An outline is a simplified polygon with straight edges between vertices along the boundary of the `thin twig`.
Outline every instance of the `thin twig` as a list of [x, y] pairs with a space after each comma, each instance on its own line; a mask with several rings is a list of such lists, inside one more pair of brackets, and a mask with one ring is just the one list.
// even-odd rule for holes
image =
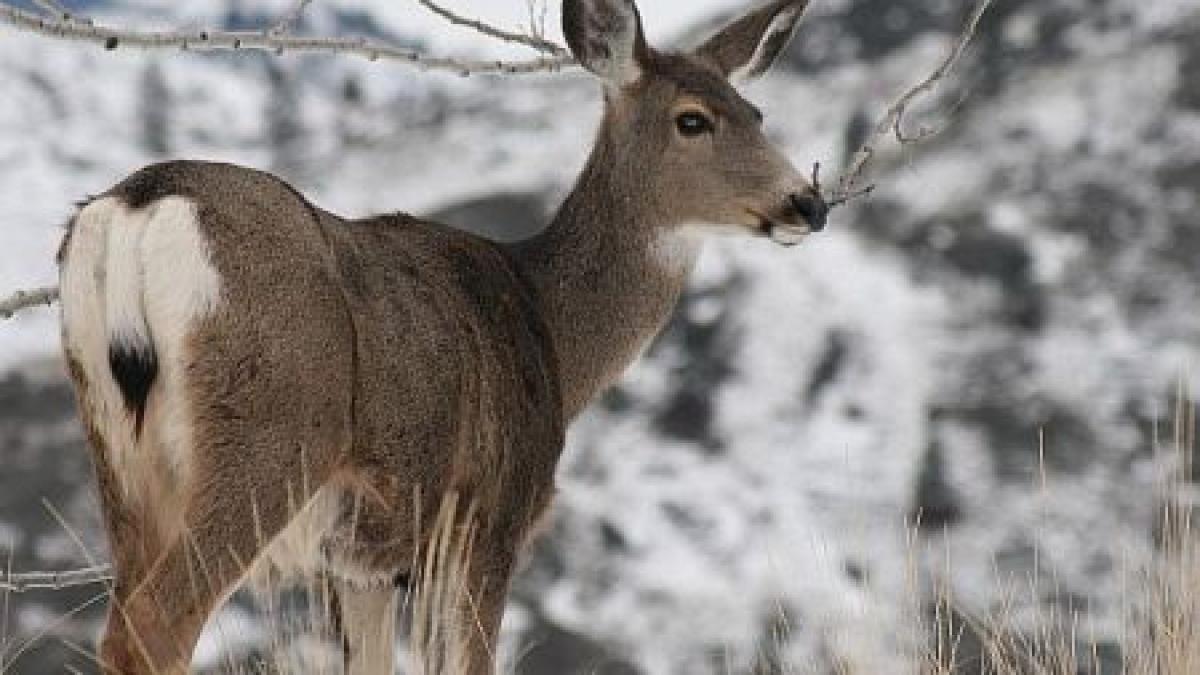
[[300, 19], [307, 8], [312, 4], [313, 0], [298, 0], [289, 11], [282, 16], [267, 32], [270, 35], [281, 35], [288, 34]]
[[527, 5], [529, 16], [529, 28], [530, 34], [535, 38], [544, 39], [546, 34], [546, 22], [549, 10], [545, 0], [527, 0]]
[[486, 36], [506, 42], [522, 45], [554, 57], [569, 57], [569, 53], [566, 49], [555, 43], [536, 35], [529, 35], [507, 31], [490, 25], [481, 21], [464, 17], [436, 3], [432, 0], [417, 0], [420, 4], [433, 13], [441, 17], [453, 25], [469, 28]]
[[82, 569], [48, 572], [11, 573], [11, 569], [0, 577], [0, 590], [15, 593], [22, 593], [34, 590], [57, 590], [88, 585], [103, 584], [109, 585], [108, 594], [113, 593], [110, 583], [113, 579], [113, 571], [111, 565], [99, 563], [87, 548], [79, 534], [70, 525], [60, 511], [47, 499], [43, 499], [43, 505], [75, 543], [90, 566]]
[[55, 0], [33, 0], [33, 4], [51, 16], [60, 17], [67, 17], [70, 13], [66, 8]]
[[69, 588], [107, 583], [113, 579], [111, 566], [104, 564], [80, 569], [52, 572], [0, 573], [0, 590], [15, 593], [22, 593], [38, 590], [61, 590]]
[[63, 5], [55, 0], [33, 0], [33, 3], [40, 9], [48, 15], [56, 19], [67, 21], [82, 21], [88, 24], [88, 21], [79, 19], [67, 8]]
[[49, 306], [59, 298], [59, 290], [55, 287], [47, 287], [29, 291], [18, 291], [8, 298], [0, 300], [0, 319], [8, 319], [12, 317], [19, 311], [37, 306]]
[[257, 50], [277, 53], [294, 52], [346, 54], [359, 56], [372, 61], [385, 60], [397, 61], [427, 71], [449, 72], [465, 76], [483, 74], [504, 74], [511, 75], [556, 72], [575, 63], [569, 56], [551, 56], [519, 61], [487, 60], [469, 60], [429, 56], [412, 49], [362, 37], [346, 38], [296, 36], [288, 34], [272, 34], [268, 31], [222, 31], [212, 30], [160, 31], [116, 28], [83, 21], [55, 20], [0, 2], [0, 22], [25, 31], [59, 39], [82, 41], [100, 45], [109, 50], [125, 47], [152, 49], [174, 48], [199, 51], [226, 50]]
[[47, 624], [30, 637], [21, 642], [5, 665], [7, 669], [11, 669], [15, 663], [35, 645], [52, 632], [58, 630], [74, 617], [90, 607], [110, 597], [110, 593], [106, 591], [91, 598], [77, 605], [67, 612], [59, 616], [53, 621]]
[[892, 135], [902, 146], [922, 142], [937, 133], [924, 128], [911, 137], [903, 132], [903, 121], [909, 107], [916, 99], [933, 91], [944, 78], [951, 73], [968, 45], [975, 35], [980, 21], [994, 0], [980, 0], [950, 52], [928, 76], [905, 92], [888, 107], [883, 116], [876, 124], [866, 142], [855, 154], [850, 164], [840, 179], [837, 187], [827, 200], [831, 206], [840, 205], [871, 191], [874, 185], [862, 189], [856, 187], [876, 153], [878, 144], [887, 136]]

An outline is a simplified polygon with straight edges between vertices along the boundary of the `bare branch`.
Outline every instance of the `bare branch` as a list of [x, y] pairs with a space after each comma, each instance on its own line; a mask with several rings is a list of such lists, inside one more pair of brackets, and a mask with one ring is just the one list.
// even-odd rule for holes
[[71, 12], [55, 0], [33, 0], [34, 4], [46, 14], [57, 19], [71, 20]]
[[281, 35], [289, 33], [302, 16], [305, 10], [312, 4], [313, 0], [298, 0], [290, 10], [285, 14], [267, 31], [269, 35]]
[[59, 290], [55, 287], [47, 287], [30, 291], [19, 291], [8, 298], [0, 300], [0, 319], [10, 319], [18, 312], [25, 309], [43, 305], [48, 306], [59, 299]]
[[549, 8], [545, 0], [527, 0], [527, 7], [529, 15], [529, 28], [530, 34], [536, 38], [543, 38], [546, 34], [546, 25]]
[[52, 16], [63, 17], [69, 14], [65, 7], [63, 6], [55, 0], [33, 0], [34, 4], [48, 14]]
[[78, 16], [65, 6], [55, 0], [33, 0], [33, 3], [46, 14], [56, 20], [79, 23], [85, 25], [91, 25], [92, 21], [86, 17]]
[[975, 34], [982, 18], [994, 0], [980, 0], [951, 50], [935, 70], [924, 79], [901, 95], [885, 112], [883, 116], [876, 124], [866, 142], [855, 154], [850, 164], [840, 179], [837, 187], [827, 199], [831, 207], [839, 205], [872, 191], [873, 185], [860, 189], [856, 187], [876, 153], [878, 144], [890, 134], [903, 146], [921, 142], [935, 135], [937, 131], [923, 128], [910, 137], [903, 130], [904, 117], [909, 107], [916, 99], [933, 91], [942, 80], [952, 71]]
[[60, 590], [68, 588], [112, 582], [113, 572], [110, 565], [98, 565], [92, 567], [56, 572], [13, 573], [0, 571], [0, 591], [22, 593], [38, 590]]
[[470, 60], [428, 56], [411, 49], [361, 37], [356, 38], [305, 37], [267, 31], [159, 31], [115, 28], [81, 20], [52, 19], [0, 2], [0, 22], [22, 30], [54, 38], [87, 42], [98, 44], [109, 50], [125, 47], [152, 49], [174, 48], [199, 51], [226, 50], [257, 50], [278, 53], [295, 52], [349, 54], [372, 60], [398, 61], [423, 70], [449, 72], [465, 76], [480, 74], [527, 74], [559, 71], [575, 62], [568, 56], [550, 56], [522, 61]]
[[470, 19], [457, 14], [431, 0], [418, 0], [420, 4], [432, 12], [454, 25], [465, 27], [490, 37], [506, 42], [522, 45], [555, 57], [569, 57], [569, 52], [558, 44], [543, 38], [536, 34], [528, 35], [506, 31], [478, 20]]

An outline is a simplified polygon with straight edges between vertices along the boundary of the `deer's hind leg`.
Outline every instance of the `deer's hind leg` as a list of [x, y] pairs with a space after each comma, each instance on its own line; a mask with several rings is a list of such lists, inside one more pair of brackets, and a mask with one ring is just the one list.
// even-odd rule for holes
[[[161, 664], [186, 663], [207, 616], [236, 588], [254, 561], [336, 471], [336, 460], [345, 444], [346, 423], [337, 401], [305, 401], [306, 414], [295, 417], [295, 407], [280, 406], [275, 413], [260, 409], [244, 419], [229, 417], [199, 421], [195, 449], [197, 464], [180, 535], [170, 545], [131, 596], [126, 609], [129, 630], [141, 634], [170, 634], [174, 640], [152, 646], [151, 661], [157, 671]], [[279, 386], [294, 395], [303, 382], [281, 383], [276, 374], [240, 385], [238, 392], [228, 391], [221, 396], [235, 400], [268, 395], [263, 389]]]
[[[124, 623], [110, 627], [101, 656], [121, 663], [144, 661], [148, 672], [173, 672], [186, 666], [199, 633], [208, 617], [240, 583], [257, 557], [329, 480], [348, 441], [346, 403], [336, 395], [302, 393], [305, 385], [288, 364], [276, 362], [268, 372], [248, 381], [223, 377], [198, 384], [194, 441], [190, 449], [193, 461], [179, 532], [132, 591], [122, 607]], [[294, 399], [290, 405], [262, 405], [262, 399], [278, 399], [286, 394]], [[129, 653], [132, 648], [144, 649], [146, 654]], [[243, 417], [235, 411], [249, 410]]]
[[395, 669], [395, 647], [399, 593], [392, 585], [367, 586], [340, 579], [331, 580], [338, 605], [336, 613], [344, 658], [344, 671], [346, 675], [368, 675], [391, 674]]
[[[106, 462], [97, 462], [117, 567], [117, 595], [99, 654], [106, 669], [120, 673], [173, 673], [185, 671], [198, 635], [210, 613], [236, 588], [253, 561], [334, 473], [349, 448], [354, 341], [344, 299], [324, 262], [323, 246], [304, 246], [264, 260], [223, 260], [254, 253], [252, 245], [214, 246], [215, 213], [205, 215], [188, 199], [172, 197], [132, 210], [112, 196], [86, 207], [66, 249], [63, 278], [66, 343], [86, 382], [89, 424], [100, 430]], [[131, 378], [119, 347], [135, 347], [144, 367]], [[141, 547], [128, 536], [154, 531], [153, 546]], [[235, 221], [220, 225], [242, 238], [249, 236]], [[302, 241], [308, 233], [285, 232], [279, 237]], [[118, 488], [104, 491], [106, 474]], [[131, 526], [120, 525], [120, 516], [128, 516]]]
[[83, 207], [73, 220], [60, 253], [64, 357], [76, 391], [77, 402], [90, 445], [97, 486], [115, 570], [108, 625], [117, 625], [120, 605], [164, 549], [174, 508], [155, 499], [171, 489], [175, 477], [167, 470], [157, 444], [144, 434], [143, 416], [150, 392], [145, 385], [156, 378], [157, 369], [142, 310], [139, 283], [142, 273], [138, 251], [151, 219], [151, 213], [131, 210], [114, 198], [102, 198]]

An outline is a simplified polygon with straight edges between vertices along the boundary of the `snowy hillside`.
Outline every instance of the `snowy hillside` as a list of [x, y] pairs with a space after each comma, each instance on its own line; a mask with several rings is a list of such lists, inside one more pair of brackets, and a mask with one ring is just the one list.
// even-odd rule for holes
[[[1192, 378], [1200, 346], [1200, 11], [1184, 0], [1004, 0], [989, 15], [956, 80], [914, 124], [947, 125], [925, 145], [879, 155], [876, 195], [836, 214], [829, 230], [793, 250], [732, 238], [710, 244], [676, 318], [645, 359], [575, 425], [562, 467], [555, 521], [518, 582], [506, 628], [511, 670], [520, 673], [670, 673], [907, 673], [938, 588], [948, 589], [962, 614], [986, 619], [1004, 605], [1017, 631], [1073, 621], [1080, 643], [1096, 643], [1100, 672], [1116, 672], [1134, 626], [1126, 585], [1156, 557], [1154, 527], [1164, 460], [1153, 453], [1157, 429], [1166, 430], [1177, 378]], [[54, 283], [53, 254], [73, 201], [106, 188], [142, 164], [168, 157], [222, 159], [281, 172], [323, 207], [352, 215], [399, 208], [508, 236], [544, 219], [583, 163], [599, 113], [599, 89], [582, 75], [466, 80], [344, 58], [106, 52], [0, 31], [0, 292]], [[781, 68], [748, 91], [797, 165], [838, 166], [887, 103], [940, 59], [967, 8], [956, 1], [829, 0], [817, 4]], [[84, 557], [41, 503], [52, 501], [95, 551], [102, 545], [87, 484], [86, 455], [58, 367], [56, 312], [36, 309], [0, 326], [0, 444], [0, 545], [18, 569], [69, 568]], [[323, 34], [372, 34], [444, 52], [515, 55], [424, 19], [413, 2], [315, 2], [304, 29]], [[269, 21], [286, 2], [142, 2], [106, 6], [116, 20], [168, 24]], [[19, 598], [8, 613], [10, 640], [48, 631], [86, 645], [101, 614], [94, 608], [62, 623], [56, 617], [92, 596], [76, 592]], [[744, 2], [671, 3], [642, 1], [652, 37], [689, 36]], [[241, 605], [200, 654], [208, 668], [261, 647], [253, 613]], [[69, 649], [47, 639], [12, 667], [19, 674], [88, 666]], [[455, 7], [508, 26], [527, 21], [523, 1], [455, 3]]]

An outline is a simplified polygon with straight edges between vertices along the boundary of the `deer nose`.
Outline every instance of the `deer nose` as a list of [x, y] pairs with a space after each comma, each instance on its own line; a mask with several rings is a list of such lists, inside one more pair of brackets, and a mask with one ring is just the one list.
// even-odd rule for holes
[[823, 230], [826, 224], [829, 208], [820, 194], [814, 191], [806, 194], [791, 194], [790, 200], [795, 211], [806, 220], [813, 230], [818, 232]]

